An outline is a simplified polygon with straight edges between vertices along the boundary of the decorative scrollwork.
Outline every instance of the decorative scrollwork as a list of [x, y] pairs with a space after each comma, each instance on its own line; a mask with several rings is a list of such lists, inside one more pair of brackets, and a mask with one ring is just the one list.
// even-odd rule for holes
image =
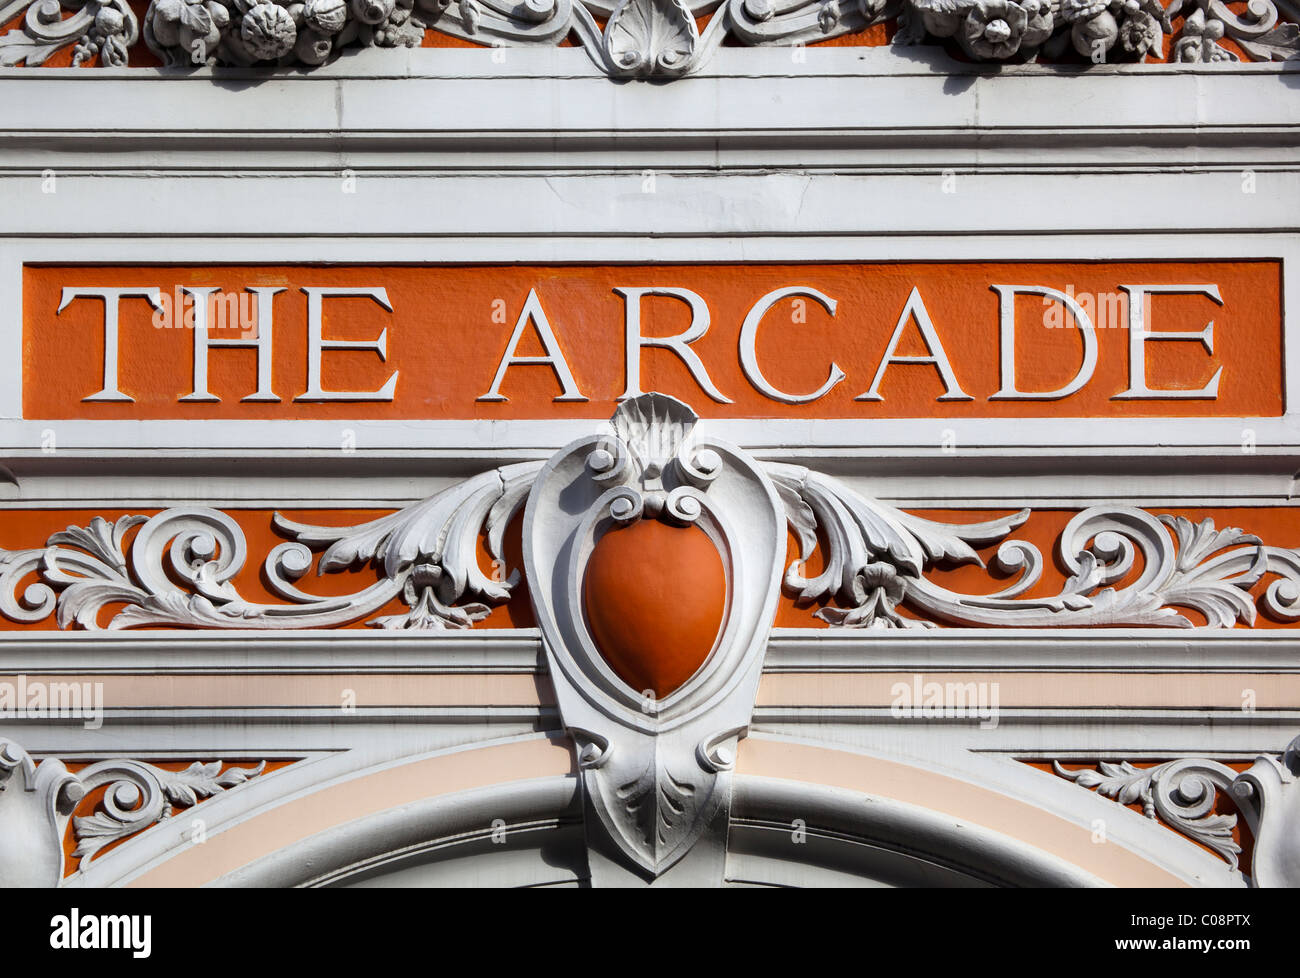
[[[429, 30], [492, 47], [554, 46], [574, 36], [599, 70], [614, 78], [674, 79], [704, 64], [726, 37], [745, 45], [804, 45], [862, 31], [879, 24], [895, 23], [894, 44], [952, 43], [968, 58], [986, 62], [1082, 59], [1086, 63], [1142, 61], [1149, 55], [1175, 62], [1215, 63], [1241, 60], [1223, 41], [1228, 39], [1251, 60], [1284, 60], [1300, 56], [1300, 25], [1282, 20], [1275, 0], [1251, 0], [1240, 13], [1217, 0], [1111, 0], [727, 0], [719, 7], [716, 0], [329, 0], [152, 0], [141, 25], [125, 0], [11, 0], [0, 8], [4, 22], [26, 9], [22, 23], [0, 39], [0, 65], [42, 64], [54, 51], [73, 46], [73, 64], [126, 65], [130, 48], [139, 37], [168, 66], [320, 66], [350, 47], [417, 47]], [[696, 21], [710, 16], [702, 31]]]
[[605, 439], [586, 455], [585, 468], [594, 482], [611, 487], [602, 504], [616, 522], [627, 525], [645, 517], [680, 525], [696, 522], [704, 513], [703, 493], [724, 468], [721, 456], [715, 450], [695, 445], [690, 436], [697, 419], [689, 407], [674, 398], [652, 392], [623, 403], [610, 419], [613, 437]]
[[[294, 539], [270, 551], [262, 568], [270, 589], [288, 604], [253, 603], [241, 597], [231, 581], [244, 567], [248, 550], [242, 530], [229, 515], [207, 508], [172, 508], [151, 517], [125, 516], [111, 524], [98, 516], [86, 527], [71, 527], [50, 537], [44, 548], [0, 552], [0, 613], [20, 622], [39, 622], [54, 612], [58, 626], [96, 629], [106, 608], [123, 604], [107, 624], [110, 630], [160, 624], [182, 627], [259, 628], [332, 627], [356, 621], [378, 610], [400, 594], [410, 611], [368, 621], [371, 626], [393, 629], [467, 628], [490, 612], [490, 604], [507, 601], [519, 575], [484, 575], [476, 559], [480, 532], [486, 531], [488, 551], [500, 567], [504, 529], [523, 502], [540, 465], [524, 463], [486, 472], [398, 512], [360, 526], [322, 527], [298, 523], [276, 514], [274, 525]], [[316, 567], [319, 575], [373, 561], [381, 575], [375, 583], [351, 595], [326, 597], [302, 591], [294, 584], [312, 565], [310, 545], [327, 546]], [[138, 526], [134, 539], [127, 545], [127, 532]], [[39, 579], [17, 592], [34, 573]]]
[[25, 63], [29, 66], [41, 66], [54, 52], [73, 46], [73, 66], [97, 57], [100, 65], [119, 67], [128, 64], [128, 49], [140, 38], [140, 26], [127, 0], [11, 0], [0, 6], [0, 23], [9, 22], [20, 10], [27, 9], [21, 25], [0, 37], [0, 67]]
[[81, 859], [80, 868], [84, 870], [105, 846], [135, 834], [173, 815], [176, 809], [193, 807], [201, 800], [241, 784], [265, 772], [265, 760], [250, 768], [224, 767], [222, 761], [194, 762], [181, 772], [170, 771], [140, 761], [115, 759], [94, 763], [80, 772], [79, 780], [86, 793], [107, 786], [98, 810], [87, 816], [73, 816], [73, 832], [78, 843], [71, 856]]
[[[1054, 596], [1026, 597], [1042, 576], [1044, 557], [1033, 544], [1008, 536], [1029, 517], [1029, 510], [970, 525], [939, 524], [867, 498], [832, 477], [780, 462], [765, 464], [801, 552], [785, 573], [785, 588], [800, 603], [821, 603], [814, 615], [837, 627], [924, 628], [942, 624], [1042, 627], [1149, 625], [1192, 627], [1191, 609], [1215, 629], [1254, 624], [1258, 611], [1285, 622], [1300, 619], [1300, 552], [1270, 545], [1236, 528], [1125, 507], [1092, 507], [1072, 517], [1058, 540], [1058, 560], [1069, 576]], [[269, 551], [261, 575], [282, 604], [247, 601], [233, 584], [248, 558], [244, 533], [229, 515], [207, 508], [172, 508], [151, 517], [128, 515], [111, 523], [100, 517], [52, 535], [41, 548], [0, 552], [0, 615], [25, 624], [54, 616], [59, 627], [98, 628], [110, 608], [112, 630], [151, 625], [230, 628], [334, 627], [360, 620], [400, 596], [409, 611], [376, 617], [366, 624], [387, 629], [469, 628], [511, 597], [519, 572], [485, 574], [477, 560], [481, 532], [499, 569], [505, 527], [524, 502], [542, 466], [525, 462], [481, 474], [398, 512], [359, 526], [327, 527], [302, 524], [276, 514], [273, 525], [292, 538]], [[598, 438], [584, 457], [587, 474], [603, 493], [603, 511], [624, 525], [645, 518], [681, 525], [699, 522], [708, 509], [709, 489], [725, 467], [719, 452], [694, 442], [689, 407], [655, 393], [624, 403], [613, 418], [614, 436]], [[976, 548], [997, 543], [994, 567], [1016, 579], [990, 594], [962, 593], [943, 586], [932, 572], [938, 565], [984, 564]], [[325, 548], [315, 565], [318, 575], [371, 564], [379, 579], [351, 595], [321, 596], [297, 587], [316, 559], [314, 549]], [[821, 547], [824, 536], [824, 569], [807, 578], [804, 563]], [[1274, 577], [1256, 598], [1251, 591], [1267, 575]]]
[[[1155, 516], [1132, 507], [1094, 507], [1078, 513], [1066, 526], [1059, 540], [1059, 559], [1070, 575], [1058, 594], [1040, 599], [1021, 596], [1040, 579], [1044, 558], [1030, 542], [1003, 539], [1029, 516], [1028, 509], [997, 520], [967, 525], [940, 524], [907, 514], [857, 493], [835, 479], [797, 467], [774, 463], [766, 466], [785, 500], [788, 520], [800, 544], [800, 559], [790, 566], [784, 583], [799, 601], [835, 601], [815, 614], [837, 627], [933, 627], [935, 621], [971, 625], [1017, 626], [1154, 625], [1194, 627], [1180, 609], [1199, 611], [1209, 627], [1227, 628], [1239, 623], [1254, 624], [1257, 608], [1250, 591], [1266, 573], [1277, 575], [1259, 601], [1271, 616], [1287, 620], [1300, 619], [1300, 556], [1293, 550], [1264, 546], [1258, 538], [1234, 528], [1217, 529], [1209, 518], [1196, 524], [1181, 516]], [[939, 562], [984, 564], [973, 546], [1001, 541], [996, 560], [999, 570], [1020, 573], [1014, 584], [990, 595], [958, 594], [924, 575], [924, 570]], [[803, 577], [804, 563], [817, 548], [817, 528], [826, 535], [826, 568], [815, 578]], [[920, 613], [920, 618], [899, 614], [900, 604]], [[1118, 588], [1111, 586], [1128, 578], [1140, 566], [1134, 578]]]
[[1237, 772], [1218, 762], [1202, 759], [1178, 759], [1149, 768], [1138, 768], [1128, 762], [1098, 764], [1100, 772], [1087, 768], [1068, 770], [1053, 760], [1053, 770], [1059, 775], [1125, 805], [1141, 803], [1145, 817], [1159, 820], [1181, 833], [1213, 850], [1236, 870], [1241, 849], [1233, 837], [1237, 815], [1214, 814], [1220, 798], [1232, 799], [1232, 789]]
[[100, 760], [74, 773], [59, 758], [47, 757], [37, 763], [20, 745], [0, 737], [0, 885], [56, 887], [64, 877], [63, 835], [70, 817], [76, 846], [70, 855], [84, 871], [105, 847], [134, 835], [203, 800], [236, 787], [266, 772], [268, 762], [262, 761], [251, 767], [228, 765], [221, 761], [195, 762], [179, 772], [131, 759]]

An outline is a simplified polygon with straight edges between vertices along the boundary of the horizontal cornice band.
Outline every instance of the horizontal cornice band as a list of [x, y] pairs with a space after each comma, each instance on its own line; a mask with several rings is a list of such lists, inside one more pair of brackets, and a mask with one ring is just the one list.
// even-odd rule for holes
[[[315, 673], [420, 674], [543, 673], [540, 635], [534, 628], [425, 633], [342, 630], [208, 632], [157, 630], [142, 632], [0, 632], [0, 674], [310, 674]], [[1300, 673], [1300, 639], [1291, 630], [1141, 629], [985, 629], [951, 628], [923, 631], [779, 628], [772, 631], [764, 671], [768, 673], [860, 673], [932, 670], [952, 671], [1197, 673]]]

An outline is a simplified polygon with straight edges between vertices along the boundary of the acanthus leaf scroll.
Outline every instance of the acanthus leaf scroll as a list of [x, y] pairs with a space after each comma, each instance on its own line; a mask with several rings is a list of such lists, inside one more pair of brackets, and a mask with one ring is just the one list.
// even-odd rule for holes
[[[1272, 618], [1288, 622], [1300, 618], [1300, 555], [1292, 549], [1264, 545], [1258, 538], [1233, 527], [1218, 529], [1208, 517], [1195, 524], [1184, 516], [1155, 515], [1131, 506], [1095, 506], [1074, 515], [1057, 541], [1060, 561], [1070, 575], [1058, 593], [1043, 597], [1025, 596], [1041, 577], [1045, 558], [1034, 544], [1007, 537], [1031, 515], [1029, 510], [983, 523], [960, 525], [941, 524], [902, 512], [856, 492], [840, 481], [793, 465], [769, 464], [768, 468], [781, 489], [789, 523], [800, 544], [800, 558], [788, 569], [786, 587], [798, 601], [833, 601], [815, 614], [836, 626], [884, 628], [926, 628], [939, 624], [1004, 627], [1156, 626], [1187, 628], [1197, 624], [1179, 609], [1198, 611], [1212, 629], [1255, 624], [1258, 606], [1249, 591], [1267, 574], [1273, 576], [1258, 602]], [[999, 543], [995, 560], [998, 570], [1018, 574], [1013, 583], [991, 594], [958, 593], [923, 573], [938, 563], [984, 565], [974, 547]], [[826, 569], [813, 579], [804, 578], [803, 565], [817, 545], [815, 530], [819, 525], [827, 537]], [[905, 617], [897, 609], [905, 603], [915, 614]]]
[[[1029, 510], [970, 524], [938, 523], [894, 508], [830, 476], [781, 462], [753, 462], [772, 484], [801, 552], [784, 572], [783, 589], [798, 603], [820, 605], [812, 614], [839, 628], [1158, 626], [1186, 628], [1197, 624], [1184, 611], [1193, 609], [1212, 629], [1254, 624], [1260, 610], [1279, 622], [1300, 620], [1300, 553], [1231, 527], [1123, 506], [1096, 506], [1075, 514], [1057, 539], [1058, 559], [1070, 576], [1054, 595], [1029, 596], [1043, 574], [1044, 556], [1035, 545], [1012, 535], [1031, 515]], [[470, 628], [515, 593], [521, 576], [502, 562], [504, 530], [532, 493], [543, 463], [527, 461], [484, 472], [392, 514], [353, 527], [314, 526], [275, 514], [274, 526], [291, 539], [271, 549], [262, 562], [262, 576], [281, 604], [246, 600], [233, 582], [248, 560], [246, 536], [231, 515], [205, 507], [178, 507], [150, 516], [99, 517], [53, 534], [38, 548], [0, 551], [0, 615], [23, 624], [54, 617], [58, 627], [331, 628], [361, 621], [400, 597], [408, 611], [367, 619], [371, 627], [410, 630]], [[593, 450], [587, 463], [599, 484], [618, 488], [614, 517], [629, 521], [664, 511], [679, 524], [698, 520], [703, 492], [723, 461], [712, 448], [677, 457], [695, 416], [672, 398], [643, 394], [644, 419], [615, 415], [616, 438]], [[952, 565], [984, 563], [977, 550], [997, 544], [993, 566], [1015, 579], [990, 593], [962, 593], [941, 585], [933, 571]], [[318, 575], [371, 566], [377, 579], [352, 594], [322, 597], [298, 586], [314, 564]], [[675, 489], [648, 483], [634, 493], [623, 481], [634, 477], [654, 481], [671, 469], [682, 477]], [[813, 577], [805, 576], [806, 561], [824, 547], [825, 567]], [[486, 574], [477, 559], [480, 536], [497, 570]], [[1270, 577], [1257, 598], [1251, 591]]]
[[[105, 608], [124, 604], [106, 624], [111, 629], [164, 625], [185, 628], [331, 628], [362, 620], [401, 595], [410, 611], [366, 622], [374, 627], [406, 629], [467, 628], [488, 613], [489, 605], [507, 601], [519, 578], [487, 576], [477, 562], [479, 535], [484, 532], [490, 555], [500, 563], [504, 529], [523, 502], [539, 464], [521, 463], [485, 472], [391, 515], [358, 526], [324, 527], [298, 523], [276, 515], [277, 528], [295, 538], [270, 550], [261, 570], [272, 592], [286, 601], [276, 604], [245, 600], [231, 582], [247, 562], [247, 540], [238, 523], [224, 512], [204, 507], [171, 508], [151, 517], [126, 515], [113, 523], [96, 516], [87, 527], [72, 527], [51, 536], [42, 548], [0, 552], [0, 614], [23, 624], [40, 621], [54, 614], [59, 627], [99, 628]], [[328, 545], [317, 564], [318, 575], [371, 562], [378, 573], [375, 582], [350, 595], [315, 595], [296, 586], [314, 563], [310, 545]], [[126, 533], [138, 526], [128, 547]]]
[[70, 819], [75, 847], [70, 854], [78, 871], [85, 871], [106, 847], [119, 843], [207, 799], [243, 785], [268, 770], [266, 760], [248, 768], [216, 761], [196, 761], [177, 771], [128, 757], [98, 760], [73, 772], [55, 756], [38, 760], [13, 741], [0, 737], [0, 886], [55, 887], [63, 883], [65, 872], [63, 833]]
[[[1280, 754], [1260, 754], [1248, 768], [1239, 772], [1225, 763], [1207, 758], [1178, 758], [1142, 768], [1130, 762], [1098, 762], [1095, 767], [1064, 768], [1059, 761], [1052, 761], [1053, 772], [1122, 805], [1141, 805], [1143, 816], [1162, 823], [1217, 854], [1234, 870], [1238, 870], [1242, 848], [1237, 838], [1254, 840], [1249, 852], [1251, 886], [1258, 888], [1294, 888], [1300, 884], [1300, 739], [1295, 737]], [[1238, 815], [1243, 816], [1249, 833], [1238, 832]]]

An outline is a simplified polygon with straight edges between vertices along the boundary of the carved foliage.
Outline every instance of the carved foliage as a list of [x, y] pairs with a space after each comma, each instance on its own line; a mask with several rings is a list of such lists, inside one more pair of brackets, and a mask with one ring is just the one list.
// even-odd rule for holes
[[[240, 785], [266, 771], [266, 761], [249, 768], [225, 765], [220, 761], [192, 763], [181, 772], [134, 760], [118, 759], [98, 761], [73, 774], [60, 759], [50, 757], [38, 763], [18, 744], [0, 737], [0, 887], [56, 887], [64, 877], [63, 835], [70, 816], [76, 845], [71, 855], [84, 870], [105, 846], [135, 834], [207, 798]], [[106, 789], [99, 799], [93, 793], [102, 788]], [[84, 806], [88, 814], [73, 814]]]
[[[798, 602], [826, 604], [814, 614], [836, 627], [911, 628], [948, 624], [1018, 627], [1151, 625], [1193, 627], [1183, 609], [1197, 610], [1210, 628], [1254, 623], [1259, 608], [1275, 620], [1300, 620], [1300, 555], [1233, 528], [1125, 507], [1094, 507], [1076, 514], [1060, 535], [1058, 559], [1070, 576], [1055, 596], [1024, 597], [1041, 577], [1045, 559], [1034, 545], [1009, 535], [1029, 517], [1028, 509], [994, 520], [962, 525], [931, 522], [862, 495], [832, 477], [780, 462], [761, 465], [783, 504], [784, 515], [800, 544], [800, 557], [786, 571], [785, 588]], [[153, 625], [225, 628], [334, 627], [363, 619], [400, 595], [409, 610], [368, 620], [367, 625], [389, 629], [469, 628], [510, 596], [520, 580], [517, 572], [484, 574], [476, 559], [480, 532], [501, 569], [502, 535], [534, 485], [540, 463], [522, 463], [481, 474], [389, 516], [351, 528], [310, 526], [275, 515], [275, 526], [293, 539], [274, 548], [263, 558], [262, 575], [283, 604], [246, 601], [231, 583], [247, 560], [245, 535], [229, 515], [198, 506], [69, 527], [32, 550], [0, 551], [0, 613], [14, 621], [35, 622], [54, 615], [59, 627], [97, 628], [108, 606], [124, 605], [107, 624], [114, 629]], [[688, 441], [694, 415], [674, 399], [646, 394], [635, 418], [616, 415], [616, 437], [593, 447], [584, 461], [591, 485], [609, 493], [609, 517], [627, 523], [648, 516], [682, 524], [695, 522], [706, 512], [705, 493], [724, 465], [720, 451]], [[938, 565], [983, 564], [976, 548], [998, 543], [995, 567], [1017, 575], [1011, 584], [991, 594], [965, 594], [943, 587], [929, 572]], [[296, 586], [313, 565], [314, 549], [325, 548], [315, 565], [318, 575], [368, 564], [379, 573], [374, 583], [350, 595], [323, 598]], [[817, 548], [819, 531], [825, 538], [825, 569], [809, 579], [804, 564]], [[1250, 592], [1267, 574], [1274, 576], [1257, 599]]]
[[78, 773], [80, 783], [86, 793], [107, 785], [101, 804], [93, 814], [73, 817], [73, 832], [78, 844], [71, 855], [80, 859], [80, 868], [85, 869], [105, 846], [139, 832], [174, 814], [176, 809], [190, 808], [202, 800], [241, 784], [263, 773], [266, 767], [265, 760], [252, 768], [226, 767], [219, 760], [208, 763], [194, 762], [181, 772], [175, 772], [135, 760], [108, 760], [93, 764]]
[[694, 19], [683, 0], [622, 0], [610, 18], [605, 32], [604, 45], [613, 73], [640, 76], [658, 75], [671, 77], [684, 73], [690, 65], [699, 38]]
[[141, 25], [125, 0], [12, 0], [0, 6], [5, 21], [26, 10], [22, 24], [0, 39], [0, 64], [41, 64], [53, 52], [73, 45], [75, 65], [97, 56], [99, 65], [127, 65], [128, 50], [140, 36], [165, 65], [316, 66], [335, 58], [344, 48], [418, 46], [428, 28], [488, 46], [555, 46], [572, 34], [602, 71], [613, 77], [675, 79], [704, 63], [725, 36], [745, 45], [802, 45], [864, 30], [873, 25], [895, 20], [894, 44], [954, 43], [972, 60], [992, 62], [1079, 58], [1089, 63], [1136, 62], [1153, 53], [1174, 62], [1213, 63], [1239, 60], [1221, 41], [1228, 37], [1253, 60], [1286, 60], [1300, 55], [1300, 26], [1281, 20], [1275, 0], [1251, 0], [1240, 14], [1217, 0], [1103, 0], [728, 0], [715, 12], [701, 36], [695, 20], [715, 7], [709, 0], [408, 0], [152, 0]]
[[1141, 803], [1145, 817], [1156, 819], [1213, 850], [1235, 870], [1241, 848], [1232, 837], [1238, 816], [1214, 813], [1220, 797], [1228, 796], [1237, 773], [1219, 762], [1201, 759], [1178, 759], [1149, 768], [1138, 768], [1128, 762], [1100, 762], [1098, 772], [1090, 769], [1067, 770], [1054, 760], [1052, 769], [1059, 775], [1125, 805]]
[[[588, 832], [600, 832], [627, 863], [653, 878], [668, 870], [707, 835], [703, 851], [720, 857], [726, 840], [709, 834], [728, 804], [735, 743], [748, 726], [784, 557], [781, 506], [774, 488], [751, 459], [721, 443], [693, 438], [694, 413], [674, 399], [651, 393], [623, 403], [612, 421], [611, 434], [581, 439], [555, 455], [539, 475], [525, 511], [525, 563], [563, 722], [575, 739], [589, 817]], [[711, 536], [723, 559], [728, 587], [727, 613], [713, 652], [694, 676], [662, 699], [625, 685], [604, 660], [586, 623], [582, 594], [585, 567], [599, 537], [614, 526], [655, 518], [675, 525], [693, 524]], [[673, 574], [670, 560], [657, 573]]]
[[[480, 532], [486, 529], [489, 552], [499, 563], [504, 529], [526, 495], [538, 465], [525, 463], [486, 472], [392, 515], [355, 527], [317, 527], [275, 516], [276, 526], [294, 539], [270, 550], [261, 569], [272, 591], [288, 603], [270, 604], [246, 601], [231, 584], [245, 563], [248, 551], [242, 530], [229, 515], [208, 508], [171, 508], [152, 517], [126, 516], [111, 524], [97, 516], [87, 527], [71, 527], [50, 537], [44, 548], [0, 552], [0, 612], [14, 621], [35, 622], [54, 614], [60, 627], [98, 628], [101, 612], [109, 605], [126, 604], [108, 623], [111, 629], [163, 624], [181, 627], [260, 628], [334, 627], [364, 618], [400, 594], [411, 610], [405, 614], [381, 617], [367, 623], [382, 628], [466, 628], [489, 613], [489, 604], [507, 600], [519, 576], [495, 579], [481, 572], [476, 555]], [[318, 575], [369, 562], [380, 571], [377, 582], [349, 596], [324, 597], [301, 590], [295, 584], [313, 565], [312, 546], [327, 546], [317, 565]], [[18, 591], [33, 573], [40, 579]], [[128, 547], [127, 532], [138, 527]]]
[[1231, 836], [1238, 816], [1213, 812], [1224, 800], [1232, 803], [1245, 818], [1254, 842], [1250, 855], [1251, 885], [1260, 888], [1300, 887], [1300, 737], [1295, 738], [1280, 755], [1260, 755], [1251, 767], [1240, 774], [1220, 763], [1204, 759], [1176, 759], [1151, 768], [1140, 769], [1126, 762], [1098, 764], [1099, 771], [1087, 768], [1068, 770], [1053, 762], [1055, 773], [1126, 805], [1141, 802], [1146, 817], [1156, 819], [1213, 850], [1236, 870], [1241, 849]]
[[22, 25], [0, 37], [0, 66], [13, 66], [24, 62], [31, 67], [41, 65], [54, 52], [73, 46], [73, 65], [77, 66], [97, 55], [100, 65], [117, 67], [127, 65], [129, 48], [139, 39], [139, 23], [126, 0], [91, 0], [85, 3], [74, 0], [11, 0], [0, 5], [0, 22], [7, 22], [25, 8]]
[[[1058, 544], [1060, 561], [1070, 574], [1059, 594], [1041, 599], [1021, 596], [1041, 578], [1044, 557], [1030, 542], [1005, 538], [1030, 515], [1028, 509], [997, 520], [967, 525], [940, 524], [907, 514], [859, 494], [837, 480], [797, 467], [770, 463], [767, 467], [781, 490], [790, 525], [800, 541], [801, 557], [786, 573], [786, 589], [800, 601], [833, 600], [839, 605], [816, 612], [833, 625], [851, 627], [931, 627], [934, 621], [968, 625], [1019, 626], [1158, 625], [1190, 628], [1195, 624], [1178, 609], [1200, 611], [1210, 628], [1255, 623], [1256, 602], [1249, 592], [1266, 573], [1276, 575], [1258, 601], [1268, 614], [1282, 620], [1300, 619], [1300, 558], [1295, 551], [1267, 545], [1236, 528], [1217, 529], [1209, 518], [1195, 524], [1181, 516], [1155, 516], [1132, 507], [1094, 507], [1080, 512], [1066, 525]], [[973, 545], [987, 545], [1002, 540], [995, 558], [999, 570], [1019, 573], [1013, 584], [991, 595], [958, 594], [924, 575], [935, 562], [983, 564]], [[812, 580], [803, 577], [803, 564], [816, 548], [818, 526], [827, 539], [826, 569]], [[897, 613], [902, 604], [920, 614], [920, 620]], [[1121, 587], [1111, 587], [1139, 568], [1136, 576]]]

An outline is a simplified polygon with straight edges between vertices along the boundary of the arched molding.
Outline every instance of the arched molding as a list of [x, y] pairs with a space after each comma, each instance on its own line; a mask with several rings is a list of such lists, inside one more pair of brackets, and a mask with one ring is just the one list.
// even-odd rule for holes
[[345, 825], [383, 815], [387, 818], [403, 809], [490, 787], [571, 775], [574, 764], [568, 740], [556, 735], [533, 734], [358, 766], [359, 752], [350, 751], [297, 764], [203, 804], [204, 842], [189, 842], [190, 820], [169, 820], [99, 858], [87, 872], [75, 874], [64, 885], [96, 887], [125, 886], [203, 886], [231, 875], [231, 885], [242, 885], [233, 875], [269, 856], [296, 849], [302, 842]]
[[[485, 745], [479, 744], [377, 765], [279, 796], [253, 792], [254, 784], [205, 804], [210, 836], [202, 847], [182, 844], [174, 826], [161, 825], [111, 852], [72, 885], [365, 886], [583, 884], [587, 875], [579, 789], [568, 740], [552, 736], [532, 735]], [[1106, 809], [1128, 830], [1124, 842], [1094, 843], [1089, 835], [1092, 795], [1041, 775], [1044, 791], [1017, 797], [1005, 786], [983, 787], [899, 758], [886, 758], [760, 735], [741, 741], [724, 881], [739, 885], [952, 885], [975, 886], [1234, 885], [1227, 872], [1207, 876], [1213, 857], [1122, 807]], [[1080, 803], [1075, 811], [1062, 810], [1061, 797]], [[1183, 855], [1182, 866], [1170, 865], [1169, 852]], [[1028, 784], [1039, 774], [1025, 768]], [[1150, 841], [1139, 851], [1132, 839]]]

